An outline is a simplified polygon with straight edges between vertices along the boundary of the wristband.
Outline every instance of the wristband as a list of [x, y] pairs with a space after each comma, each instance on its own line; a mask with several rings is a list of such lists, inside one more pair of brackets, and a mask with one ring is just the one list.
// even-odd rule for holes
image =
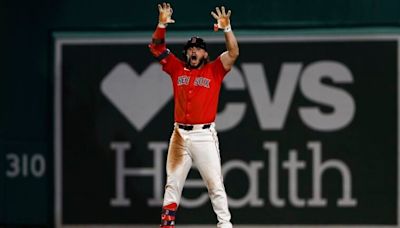
[[230, 24], [228, 27], [224, 28], [224, 32], [226, 32], [224, 33], [232, 31]]
[[158, 24], [159, 29], [160, 28], [166, 28], [167, 26], [167, 24], [164, 24], [160, 22]]

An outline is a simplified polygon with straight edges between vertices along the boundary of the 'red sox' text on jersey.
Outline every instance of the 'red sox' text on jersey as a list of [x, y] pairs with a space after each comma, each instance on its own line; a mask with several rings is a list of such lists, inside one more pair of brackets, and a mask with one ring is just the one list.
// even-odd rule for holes
[[179, 123], [192, 124], [209, 123], [214, 122], [216, 115], [221, 84], [224, 76], [229, 72], [225, 70], [219, 56], [213, 61], [206, 64], [202, 68], [198, 69], [186, 68], [184, 62], [180, 60], [174, 55], [171, 52], [161, 63], [163, 66], [163, 70], [170, 75], [173, 85], [175, 109], [174, 113], [175, 121]]

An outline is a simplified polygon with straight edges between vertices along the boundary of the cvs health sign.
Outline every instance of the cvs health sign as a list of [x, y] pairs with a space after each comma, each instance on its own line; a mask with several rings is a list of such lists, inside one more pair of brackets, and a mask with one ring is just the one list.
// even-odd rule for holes
[[[240, 56], [235, 66], [224, 80], [216, 123], [219, 134], [223, 174], [233, 220], [238, 227], [267, 226], [291, 226], [320, 227], [333, 225], [367, 227], [383, 227], [389, 225], [398, 228], [398, 144], [399, 140], [398, 125], [399, 102], [398, 93], [398, 37], [377, 37], [257, 37], [239, 36]], [[169, 138], [173, 129], [173, 106], [171, 81], [148, 51], [147, 45], [151, 38], [150, 32], [147, 38], [133, 34], [119, 38], [111, 34], [93, 37], [55, 37], [55, 135], [56, 167], [56, 225], [69, 227], [113, 225], [125, 225], [129, 227], [151, 227], [158, 224], [165, 180], [165, 163]], [[195, 167], [188, 176], [177, 219], [177, 224], [200, 224], [214, 227], [216, 222], [205, 187]], [[204, 37], [208, 44], [209, 54], [215, 58], [225, 49], [225, 45], [222, 37]], [[167, 45], [178, 56], [186, 40], [168, 34]]]

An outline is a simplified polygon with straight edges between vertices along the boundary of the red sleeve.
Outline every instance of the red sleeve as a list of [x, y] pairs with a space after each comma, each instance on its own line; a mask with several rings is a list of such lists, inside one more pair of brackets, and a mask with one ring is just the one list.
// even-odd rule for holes
[[158, 58], [163, 53], [167, 50], [166, 47], [165, 40], [166, 28], [161, 28], [157, 26], [156, 30], [155, 31], [152, 36], [152, 41], [148, 46], [150, 50], [150, 51], [155, 58]]
[[170, 53], [161, 63], [163, 67], [163, 71], [164, 71], [170, 75], [172, 77], [179, 69], [183, 67], [183, 62], [176, 57], [173, 53]]
[[166, 28], [161, 28], [157, 26], [156, 30], [155, 31], [152, 36], [152, 41], [149, 45], [150, 50], [153, 55], [163, 66], [163, 70], [167, 73], [172, 76], [177, 69], [179, 69], [179, 66], [182, 65], [181, 61], [173, 54], [166, 48], [165, 38], [166, 32]]

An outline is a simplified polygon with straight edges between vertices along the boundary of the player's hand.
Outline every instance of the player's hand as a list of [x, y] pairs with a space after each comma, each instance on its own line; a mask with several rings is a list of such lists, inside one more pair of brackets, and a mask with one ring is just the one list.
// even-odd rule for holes
[[170, 5], [169, 3], [165, 3], [165, 2], [161, 4], [158, 4], [159, 16], [159, 24], [165, 26], [169, 24], [170, 23], [175, 23], [175, 21], [171, 18], [172, 16], [173, 10]]
[[225, 30], [229, 28], [230, 30], [230, 20], [231, 12], [229, 9], [227, 13], [225, 11], [225, 7], [223, 6], [222, 5], [221, 9], [218, 7], [216, 7], [216, 13], [212, 11], [211, 14], [217, 21], [216, 25], [215, 23], [214, 26], [214, 31], [218, 31], [218, 29], [223, 29]]

